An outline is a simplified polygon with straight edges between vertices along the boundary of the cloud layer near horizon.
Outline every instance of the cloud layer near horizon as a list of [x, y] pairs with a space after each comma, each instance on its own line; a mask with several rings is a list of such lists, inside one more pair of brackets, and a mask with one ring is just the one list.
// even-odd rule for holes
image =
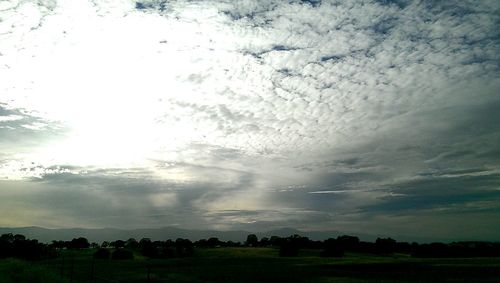
[[254, 1], [45, 1], [4, 1], [0, 7], [0, 109], [0, 208], [6, 217], [0, 225], [156, 227], [170, 225], [224, 229], [262, 229], [284, 227], [455, 237], [460, 226], [471, 230], [464, 237], [499, 238], [500, 226], [495, 220], [500, 216], [500, 145], [499, 6], [496, 1]]

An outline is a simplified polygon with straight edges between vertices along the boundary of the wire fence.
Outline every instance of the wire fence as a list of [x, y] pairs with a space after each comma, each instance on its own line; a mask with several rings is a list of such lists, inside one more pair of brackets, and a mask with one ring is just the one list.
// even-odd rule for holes
[[65, 255], [57, 258], [43, 261], [36, 263], [57, 274], [63, 282], [78, 283], [120, 283], [124, 281], [130, 282], [127, 273], [133, 278], [133, 282], [167, 282], [156, 277], [156, 272], [165, 270], [165, 266], [151, 265], [145, 262], [140, 264], [135, 261], [100, 260], [77, 257], [73, 255]]

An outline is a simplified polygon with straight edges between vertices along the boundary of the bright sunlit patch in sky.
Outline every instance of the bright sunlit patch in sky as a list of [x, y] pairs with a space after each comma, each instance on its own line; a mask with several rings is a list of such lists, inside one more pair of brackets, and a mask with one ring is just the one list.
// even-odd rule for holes
[[[25, 157], [47, 166], [55, 164], [69, 164], [83, 166], [123, 167], [144, 165], [145, 161], [164, 151], [174, 152], [197, 142], [214, 142], [214, 131], [207, 131], [203, 121], [193, 120], [177, 102], [203, 102], [209, 105], [218, 103], [207, 98], [213, 90], [209, 88], [202, 92], [191, 83], [190, 79], [200, 78], [199, 72], [207, 68], [205, 58], [223, 50], [232, 49], [234, 40], [229, 35], [217, 32], [218, 27], [216, 10], [194, 9], [180, 12], [184, 19], [179, 21], [138, 11], [104, 17], [97, 15], [93, 6], [84, 1], [68, 1], [54, 11], [55, 15], [47, 16], [43, 21], [43, 26], [25, 35], [22, 43], [31, 45], [29, 50], [19, 50], [18, 61], [6, 72], [13, 79], [7, 84], [5, 97], [10, 100], [13, 107], [23, 108], [47, 119], [60, 122], [70, 129], [64, 138], [36, 149], [35, 153]], [[192, 21], [195, 19], [206, 19], [202, 24]], [[203, 76], [217, 76], [214, 72]], [[41, 33], [51, 35], [42, 37]]]

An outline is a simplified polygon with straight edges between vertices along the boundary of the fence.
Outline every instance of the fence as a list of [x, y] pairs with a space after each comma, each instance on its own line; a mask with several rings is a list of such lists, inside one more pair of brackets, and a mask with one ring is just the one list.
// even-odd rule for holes
[[155, 276], [155, 271], [161, 270], [165, 270], [166, 266], [151, 265], [146, 262], [139, 262], [136, 260], [128, 261], [114, 260], [97, 260], [89, 257], [76, 256], [72, 254], [70, 255], [60, 256], [59, 258], [51, 259], [36, 263], [42, 265], [53, 272], [57, 273], [60, 278], [65, 282], [76, 283], [119, 283], [123, 280], [128, 280], [127, 274], [134, 278], [134, 282], [167, 282], [159, 279]]

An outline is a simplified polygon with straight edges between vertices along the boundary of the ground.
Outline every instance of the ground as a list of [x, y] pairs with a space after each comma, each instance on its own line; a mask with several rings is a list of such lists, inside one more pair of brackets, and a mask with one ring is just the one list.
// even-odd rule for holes
[[0, 283], [20, 283], [24, 282], [35, 283], [92, 282], [96, 283], [107, 282], [137, 283], [142, 282], [253, 282], [309, 282], [313, 283], [346, 282], [352, 283], [375, 282], [500, 282], [500, 258], [436, 259], [416, 259], [403, 254], [383, 256], [349, 253], [343, 258], [321, 258], [316, 250], [302, 250], [298, 257], [288, 258], [279, 258], [277, 249], [269, 248], [214, 248], [210, 249], [196, 249], [194, 257], [186, 258], [149, 260], [136, 253], [135, 260], [92, 260], [91, 256], [94, 250], [62, 251], [57, 259], [34, 262], [26, 262], [21, 260], [7, 259], [0, 260]]

